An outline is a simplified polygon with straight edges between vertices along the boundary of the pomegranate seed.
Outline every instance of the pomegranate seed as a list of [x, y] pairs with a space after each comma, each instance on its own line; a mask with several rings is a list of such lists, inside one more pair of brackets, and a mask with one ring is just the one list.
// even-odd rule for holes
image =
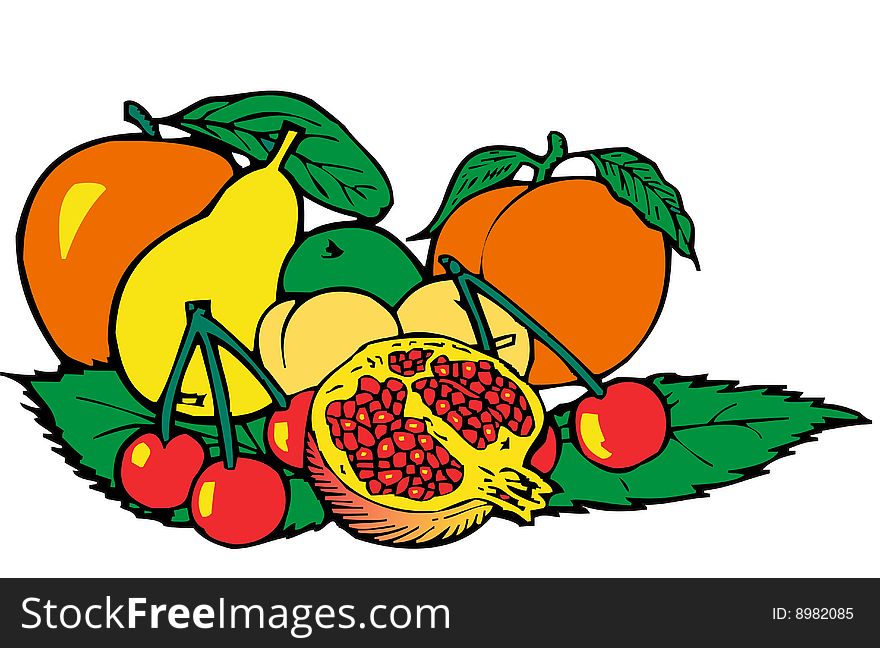
[[425, 458], [424, 452], [418, 449], [414, 449], [410, 454], [410, 461], [415, 465], [420, 465], [424, 462]]
[[342, 403], [339, 401], [332, 401], [328, 406], [326, 412], [326, 417], [339, 418], [342, 416]]
[[367, 488], [370, 493], [374, 495], [378, 494], [382, 489], [382, 485], [379, 481], [375, 479], [371, 479], [367, 484]]
[[358, 444], [356, 438], [354, 434], [350, 432], [343, 433], [343, 444], [346, 450], [353, 451], [358, 448]]
[[372, 424], [389, 423], [393, 419], [392, 415], [387, 411], [379, 410], [372, 414]]
[[477, 430], [470, 428], [465, 428], [461, 433], [463, 437], [466, 441], [472, 445], [475, 445], [477, 442], [478, 434]]
[[379, 393], [381, 386], [378, 380], [369, 375], [361, 377], [359, 381], [359, 390], [365, 391], [375, 395]]
[[393, 455], [395, 451], [392, 443], [388, 440], [384, 440], [378, 445], [377, 456], [384, 459], [385, 459]]
[[378, 439], [383, 437], [388, 434], [389, 430], [389, 426], [384, 424], [380, 424], [375, 426], [373, 430], [374, 436]]
[[374, 471], [369, 469], [365, 469], [363, 470], [359, 470], [357, 474], [358, 478], [362, 480], [362, 481], [366, 481], [373, 478], [375, 475]]
[[437, 458], [441, 464], [445, 464], [449, 463], [450, 456], [446, 449], [442, 446], [438, 445], [436, 448], [436, 452]]
[[402, 468], [407, 465], [407, 458], [405, 453], [401, 452], [396, 452], [392, 458], [392, 465], [396, 468]]
[[363, 426], [359, 426], [357, 433], [357, 442], [362, 446], [371, 446], [375, 445], [376, 440], [370, 430]]
[[438, 483], [438, 491], [440, 495], [445, 495], [450, 493], [454, 490], [454, 486], [449, 483]]
[[463, 474], [461, 470], [454, 468], [447, 468], [445, 472], [450, 481], [457, 483], [461, 481]]
[[531, 432], [533, 428], [533, 420], [531, 416], [527, 416], [522, 423], [522, 425], [519, 433], [521, 437], [522, 436], [528, 436]]
[[434, 442], [432, 437], [428, 435], [419, 435], [418, 438], [419, 445], [427, 451], [433, 449], [434, 445]]
[[417, 486], [411, 486], [408, 492], [408, 496], [412, 499], [420, 499], [423, 495], [425, 493], [425, 489], [421, 487]]
[[387, 389], [384, 389], [381, 394], [381, 401], [382, 405], [386, 408], [390, 408], [393, 398], [391, 391]]
[[418, 419], [407, 419], [404, 426], [406, 430], [414, 434], [418, 434], [424, 432], [426, 428], [424, 422]]
[[345, 417], [350, 419], [354, 417], [356, 407], [353, 401], [349, 400], [344, 402], [342, 407], [343, 413]]
[[415, 446], [415, 436], [408, 432], [400, 432], [393, 435], [393, 440], [395, 445], [402, 450], [407, 451], [413, 449]]
[[388, 485], [393, 484], [400, 480], [402, 476], [402, 472], [399, 470], [384, 470], [379, 472], [378, 478], [382, 483]]
[[404, 475], [397, 484], [395, 488], [395, 493], [399, 495], [404, 493], [410, 485], [410, 477]]

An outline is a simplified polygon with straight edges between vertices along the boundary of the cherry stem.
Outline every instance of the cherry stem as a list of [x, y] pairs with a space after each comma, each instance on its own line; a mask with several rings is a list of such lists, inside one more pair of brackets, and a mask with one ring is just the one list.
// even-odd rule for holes
[[163, 443], [169, 443], [171, 435], [171, 426], [175, 403], [186, 369], [197, 345], [201, 347], [206, 364], [225, 455], [225, 461], [228, 468], [234, 467], [235, 446], [232, 429], [228, 390], [219, 361], [217, 345], [223, 346], [253, 374], [280, 409], [287, 409], [288, 399], [279, 385], [255, 360], [252, 353], [228, 330], [210, 316], [210, 301], [192, 301], [185, 304], [187, 324], [183, 337], [161, 397], [160, 432]]
[[494, 343], [484, 314], [476, 296], [481, 293], [500, 306], [512, 317], [554, 352], [591, 392], [600, 398], [604, 396], [605, 390], [599, 378], [595, 375], [575, 356], [570, 352], [548, 331], [512, 301], [485, 280], [468, 272], [453, 256], [441, 255], [438, 260], [452, 277], [462, 297], [471, 320], [476, 330], [478, 342], [482, 351], [488, 354], [495, 355]]
[[221, 369], [218, 349], [209, 335], [202, 331], [199, 335], [199, 345], [203, 353], [214, 403], [214, 410], [217, 417], [220, 434], [221, 447], [224, 455], [224, 464], [227, 469], [231, 470], [235, 467], [236, 447], [229, 405], [228, 387]]

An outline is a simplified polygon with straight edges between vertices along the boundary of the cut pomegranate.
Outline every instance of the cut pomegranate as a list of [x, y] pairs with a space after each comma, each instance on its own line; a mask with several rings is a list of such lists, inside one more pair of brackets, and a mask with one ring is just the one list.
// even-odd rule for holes
[[[381, 383], [371, 376], [364, 376], [359, 379], [358, 389], [352, 397], [343, 401], [334, 401], [329, 404], [325, 414], [334, 445], [345, 452], [359, 479], [366, 483], [368, 491], [374, 495], [394, 494], [421, 501], [452, 492], [463, 480], [463, 466], [426, 432], [425, 422], [419, 419], [401, 416], [407, 391], [402, 382], [393, 378]], [[427, 351], [420, 357], [427, 358], [432, 352]]]
[[436, 358], [430, 367], [433, 377], [416, 380], [413, 387], [433, 413], [451, 426], [474, 448], [484, 449], [497, 440], [500, 426], [505, 426], [517, 435], [525, 437], [533, 431], [534, 423], [527, 400], [515, 382], [503, 377], [489, 361], [450, 361], [442, 355]]

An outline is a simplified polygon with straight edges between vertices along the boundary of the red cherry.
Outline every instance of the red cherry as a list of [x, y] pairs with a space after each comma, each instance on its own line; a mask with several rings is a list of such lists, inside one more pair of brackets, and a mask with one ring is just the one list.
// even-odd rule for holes
[[310, 389], [298, 393], [292, 397], [287, 409], [275, 413], [270, 419], [267, 426], [267, 442], [273, 453], [284, 463], [295, 468], [302, 468], [304, 464], [305, 441], [311, 404], [315, 393], [315, 389]]
[[252, 544], [269, 536], [281, 523], [287, 509], [287, 495], [280, 474], [270, 466], [257, 460], [246, 458], [238, 458], [234, 469], [227, 469], [222, 461], [209, 465], [199, 477], [193, 490], [190, 506], [193, 520], [209, 538], [224, 544], [236, 546]]
[[661, 399], [653, 389], [640, 382], [629, 380], [623, 380], [608, 385], [604, 398], [586, 397], [580, 402], [575, 412], [575, 442], [582, 453], [589, 459], [605, 467], [617, 469], [629, 468], [648, 460], [660, 451], [666, 438], [668, 425], [667, 412]]
[[149, 508], [157, 509], [174, 508], [185, 503], [196, 475], [201, 469], [205, 459], [204, 450], [198, 441], [188, 434], [179, 434], [172, 438], [166, 446], [155, 433], [145, 433], [131, 440], [125, 449], [120, 467], [120, 480], [127, 494], [135, 501]]
[[548, 425], [546, 427], [544, 438], [533, 450], [529, 460], [529, 464], [534, 470], [543, 475], [549, 474], [555, 466], [559, 455], [559, 443], [558, 434], [552, 426]]

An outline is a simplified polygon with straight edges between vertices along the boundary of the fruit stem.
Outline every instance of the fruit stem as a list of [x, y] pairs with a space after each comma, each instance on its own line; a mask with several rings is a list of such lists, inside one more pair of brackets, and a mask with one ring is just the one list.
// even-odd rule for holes
[[231, 470], [235, 467], [236, 453], [236, 446], [230, 413], [228, 387], [220, 367], [219, 352], [210, 335], [203, 331], [199, 332], [199, 343], [204, 357], [214, 404], [215, 415], [217, 416], [221, 448], [223, 452], [224, 464], [227, 469]]
[[194, 309], [189, 308], [189, 303], [186, 314], [187, 322], [186, 330], [179, 347], [167, 381], [160, 400], [161, 405], [160, 414], [160, 433], [163, 444], [167, 444], [170, 440], [171, 434], [171, 420], [176, 398], [183, 378], [184, 372], [192, 355], [198, 332], [193, 322]]
[[571, 353], [548, 331], [518, 306], [485, 280], [468, 272], [453, 256], [441, 255], [438, 262], [452, 275], [469, 311], [472, 322], [476, 323], [478, 338], [481, 346], [486, 353], [491, 353], [488, 340], [492, 339], [482, 310], [475, 299], [473, 292], [481, 293], [499, 305], [512, 317], [527, 329], [556, 354], [595, 396], [600, 398], [604, 396], [605, 390], [600, 381], [578, 358]]
[[131, 123], [138, 127], [145, 135], [155, 139], [161, 139], [161, 135], [158, 128], [158, 123], [143, 106], [132, 100], [127, 100], [124, 104], [123, 120], [127, 122]]
[[295, 130], [280, 130], [277, 139], [279, 143], [273, 150], [266, 167], [278, 170], [290, 152], [293, 143], [298, 133]]
[[288, 408], [288, 399], [279, 385], [254, 359], [251, 352], [239, 342], [235, 336], [218, 322], [211, 317], [209, 313], [201, 312], [196, 315], [200, 332], [204, 333], [224, 347], [254, 375], [279, 408], [284, 409]]
[[[288, 405], [288, 398], [277, 383], [253, 358], [251, 352], [240, 343], [235, 336], [212, 318], [210, 314], [210, 301], [190, 301], [185, 304], [187, 325], [160, 400], [160, 432], [163, 443], [168, 444], [171, 436], [171, 422], [176, 400], [185, 371], [191, 358], [197, 342], [202, 346], [215, 403], [215, 410], [220, 418], [220, 430], [222, 435], [225, 420], [231, 417], [229, 408], [228, 393], [219, 362], [215, 362], [218, 376], [212, 376], [209, 364], [212, 353], [216, 361], [215, 341], [224, 347], [237, 359], [245, 365], [258, 380], [279, 408], [286, 409]], [[227, 450], [227, 462], [234, 461], [234, 457], [230, 459], [234, 450]], [[218, 395], [217, 386], [223, 386], [223, 395]]]
[[535, 170], [534, 184], [539, 184], [544, 182], [548, 177], [556, 165], [564, 159], [567, 153], [567, 144], [565, 138], [561, 133], [552, 130], [548, 135], [548, 150], [546, 155], [542, 158], [536, 161], [534, 166]]

